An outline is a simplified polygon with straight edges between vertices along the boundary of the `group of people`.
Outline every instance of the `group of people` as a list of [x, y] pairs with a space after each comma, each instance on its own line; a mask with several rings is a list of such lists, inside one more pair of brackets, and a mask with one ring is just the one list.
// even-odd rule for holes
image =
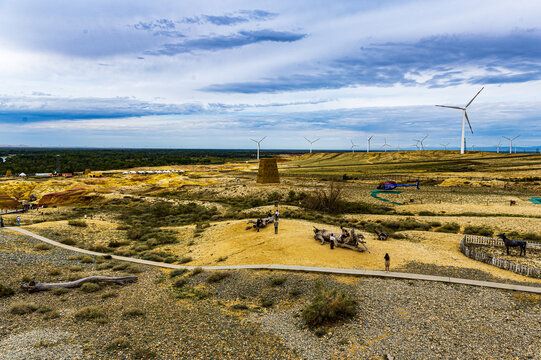
[[[3, 217], [0, 216], [0, 227], [5, 227], [5, 225]], [[17, 227], [18, 226], [20, 226], [21, 217], [18, 215], [16, 218]]]
[[[274, 214], [274, 215], [270, 212], [268, 213], [266, 217], [267, 219], [270, 218], [274, 217], [274, 224], [275, 234], [278, 234], [279, 218], [280, 214], [278, 210], [276, 210]], [[258, 218], [256, 222], [256, 229], [258, 233], [259, 231], [259, 230], [262, 226], [263, 228], [263, 220], [262, 218]]]

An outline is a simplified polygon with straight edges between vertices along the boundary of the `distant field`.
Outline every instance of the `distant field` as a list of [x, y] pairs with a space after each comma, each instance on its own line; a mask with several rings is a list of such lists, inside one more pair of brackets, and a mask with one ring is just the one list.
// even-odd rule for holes
[[500, 154], [484, 152], [471, 152], [461, 155], [454, 151], [404, 151], [406, 152], [350, 153], [323, 153], [307, 154], [294, 158], [290, 161], [282, 163], [280, 169], [282, 173], [293, 175], [337, 175], [360, 176], [370, 174], [429, 175], [469, 177], [487, 177], [500, 179], [534, 177], [541, 179], [541, 154]]

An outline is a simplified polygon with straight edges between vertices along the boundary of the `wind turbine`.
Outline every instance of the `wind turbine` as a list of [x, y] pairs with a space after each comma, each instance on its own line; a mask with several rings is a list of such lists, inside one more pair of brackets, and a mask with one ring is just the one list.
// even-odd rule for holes
[[262, 140], [256, 141], [258, 140], [251, 139], [249, 140], [255, 141], [253, 142], [257, 143], [257, 160], [259, 160], [260, 150], [260, 146], [261, 142], [268, 136], [266, 136], [261, 139]]
[[448, 143], [444, 144], [439, 144], [443, 146], [445, 151], [447, 150], [447, 146], [450, 144]]
[[321, 139], [319, 138], [317, 139], [312, 141], [305, 137], [304, 137], [310, 144], [310, 153], [312, 153], [312, 144], [318, 141], [319, 140]]
[[373, 135], [369, 137], [367, 137], [367, 153], [371, 152], [370, 151], [370, 142], [373, 137]]
[[419, 143], [418, 141], [417, 143], [410, 146], [414, 147], [413, 146], [417, 148], [417, 150], [420, 150]]
[[427, 134], [425, 137], [419, 140], [420, 139], [415, 139], [413, 140], [417, 141], [418, 144], [420, 144], [420, 150], [424, 150], [424, 146], [423, 142], [428, 136]]
[[386, 137], [385, 139], [385, 143], [381, 146], [383, 147], [385, 152], [387, 151], [386, 147], [390, 147], [390, 145], [386, 143]]
[[504, 136], [502, 136], [510, 141], [510, 148], [509, 153], [512, 153], [512, 145], [514, 140], [520, 136], [521, 135], [518, 135], [513, 138], [511, 138]]
[[500, 153], [501, 139], [500, 139], [498, 144], [497, 145], [497, 153]]
[[434, 106], [458, 109], [463, 111], [462, 125], [461, 146], [460, 154], [464, 154], [465, 148], [465, 120], [467, 120], [472, 134], [473, 134], [473, 130], [466, 111], [467, 108], [474, 100], [484, 88], [483, 86], [478, 92], [470, 101], [466, 106], [462, 107], [452, 106], [440, 105], [436, 105]]
[[353, 154], [354, 152], [354, 148], [359, 146], [355, 144], [354, 144], [352, 140], [350, 140], [352, 145], [351, 147]]

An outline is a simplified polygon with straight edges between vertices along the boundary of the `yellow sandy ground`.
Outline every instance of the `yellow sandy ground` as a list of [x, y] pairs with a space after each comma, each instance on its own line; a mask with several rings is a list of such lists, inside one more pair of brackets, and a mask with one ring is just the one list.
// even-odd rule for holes
[[[536, 282], [541, 283], [541, 281], [524, 277], [468, 258], [459, 251], [460, 234], [427, 233], [412, 231], [406, 233], [417, 242], [399, 240], [377, 241], [371, 235], [367, 237], [367, 245], [371, 252], [362, 253], [342, 248], [331, 250], [328, 245], [322, 245], [313, 239], [312, 223], [307, 221], [293, 220], [280, 220], [280, 232], [276, 236], [272, 226], [263, 229], [258, 233], [253, 230], [246, 230], [246, 221], [240, 220], [220, 223], [207, 230], [202, 238], [193, 247], [190, 255], [194, 258], [193, 265], [273, 264], [281, 264], [379, 270], [384, 270], [384, 253], [390, 253], [392, 267], [398, 267], [414, 261], [442, 266], [457, 266], [482, 270], [499, 277], [514, 280]], [[325, 226], [328, 230], [339, 231], [339, 228]], [[226, 261], [216, 262], [220, 257], [227, 257]], [[313, 224], [322, 229], [323, 225]]]

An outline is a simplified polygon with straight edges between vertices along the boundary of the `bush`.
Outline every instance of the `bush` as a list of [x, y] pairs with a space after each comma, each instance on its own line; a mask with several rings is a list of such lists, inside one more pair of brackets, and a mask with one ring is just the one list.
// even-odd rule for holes
[[133, 264], [128, 266], [127, 266], [124, 271], [131, 274], [136, 274], [142, 272], [141, 268], [138, 266]]
[[118, 292], [114, 291], [110, 291], [103, 293], [101, 297], [103, 298], [101, 299], [104, 299], [116, 297], [118, 296]]
[[68, 225], [78, 227], [86, 227], [89, 225], [83, 220], [69, 220], [68, 223]]
[[266, 298], [261, 300], [261, 307], [268, 308], [273, 306], [274, 305], [274, 301], [271, 299]]
[[66, 245], [70, 245], [71, 246], [76, 245], [76, 241], [72, 239], [68, 238], [64, 239], [58, 240], [62, 243]]
[[123, 318], [127, 319], [145, 316], [145, 312], [137, 308], [132, 308], [125, 310], [122, 315]]
[[300, 289], [296, 288], [291, 290], [290, 289], [289, 295], [292, 297], [297, 297], [301, 295], [302, 293], [302, 291]]
[[187, 257], [183, 257], [177, 261], [181, 264], [187, 263], [193, 261], [192, 257], [188, 256]]
[[436, 214], [434, 212], [430, 211], [420, 211], [419, 214], [419, 216], [436, 216]]
[[203, 272], [203, 271], [202, 267], [198, 267], [200, 266], [196, 267], [195, 267], [190, 274], [190, 276], [194, 276]]
[[86, 255], [83, 255], [79, 258], [81, 263], [93, 263], [94, 261], [95, 260], [91, 257]]
[[475, 235], [491, 237], [493, 235], [494, 231], [493, 229], [486, 226], [477, 226], [469, 225], [464, 228], [464, 234], [468, 234]]
[[88, 306], [81, 309], [77, 312], [76, 312], [74, 316], [75, 320], [80, 321], [91, 321], [89, 320], [95, 321], [100, 323], [104, 323], [108, 320], [106, 315], [103, 311], [96, 307], [92, 306]]
[[188, 271], [187, 269], [183, 268], [181, 269], [176, 269], [172, 271], [169, 275], [171, 278], [182, 275]]
[[89, 282], [82, 284], [81, 289], [83, 292], [87, 292], [87, 293], [99, 291], [101, 288], [98, 284]]
[[210, 283], [214, 283], [219, 282], [230, 275], [228, 272], [224, 272], [216, 271], [218, 272], [214, 272], [207, 278], [207, 282]]
[[61, 270], [55, 267], [50, 270], [49, 271], [49, 275], [53, 276], [57, 276], [61, 274]]
[[315, 327], [353, 317], [356, 313], [356, 306], [357, 302], [342, 291], [340, 291], [333, 289], [327, 289], [319, 284], [316, 287], [316, 293], [314, 297], [308, 305], [306, 305], [302, 311], [302, 316], [305, 323], [311, 327]]
[[42, 243], [35, 245], [35, 249], [38, 250], [43, 251], [50, 250], [50, 247], [46, 244]]
[[35, 312], [39, 307], [35, 303], [29, 302], [28, 303], [24, 302], [18, 302], [13, 304], [10, 308], [10, 312], [13, 314], [21, 315]]
[[187, 282], [188, 281], [184, 278], [180, 278], [176, 280], [173, 285], [177, 288], [181, 288], [185, 286]]
[[4, 297], [8, 297], [14, 294], [15, 292], [12, 288], [5, 286], [2, 284], [0, 284], [0, 298]]
[[107, 350], [111, 351], [121, 349], [127, 349], [131, 347], [131, 343], [127, 337], [118, 337], [113, 339], [106, 348]]
[[279, 286], [283, 285], [287, 278], [286, 276], [278, 276], [280, 277], [276, 277], [271, 280], [271, 286]]
[[59, 296], [68, 293], [70, 290], [68, 288], [60, 287], [56, 287], [58, 288], [54, 288], [51, 290], [52, 294]]
[[232, 309], [241, 310], [247, 310], [248, 308], [249, 307], [245, 304], [239, 303], [240, 304], [235, 304], [231, 306]]
[[452, 222], [454, 223], [448, 223], [442, 226], [441, 228], [437, 229], [438, 232], [453, 233], [458, 233], [460, 230], [460, 225], [456, 223]]

